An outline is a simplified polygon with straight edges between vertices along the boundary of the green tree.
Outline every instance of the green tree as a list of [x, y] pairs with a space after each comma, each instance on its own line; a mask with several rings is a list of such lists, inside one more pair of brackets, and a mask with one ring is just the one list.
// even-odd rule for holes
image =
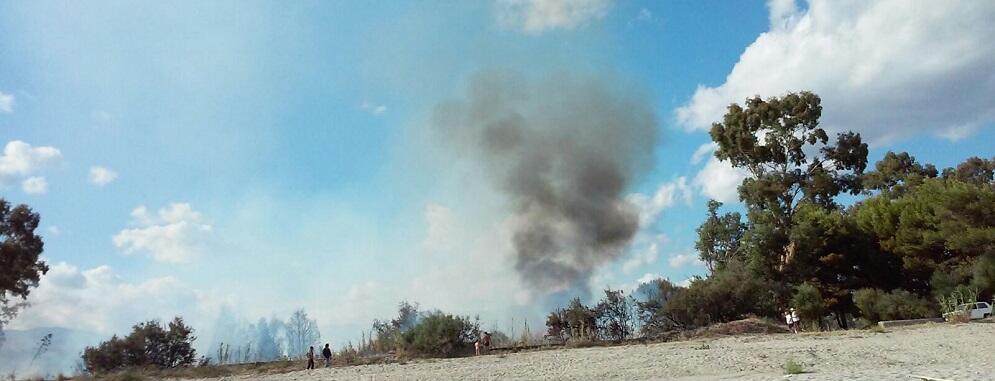
[[746, 229], [746, 225], [741, 220], [739, 212], [732, 212], [719, 216], [717, 210], [723, 203], [713, 200], [708, 201], [708, 217], [696, 230], [698, 237], [695, 246], [700, 258], [706, 265], [709, 271], [715, 271], [720, 269], [730, 260], [738, 256], [740, 242]]
[[827, 306], [818, 287], [808, 282], [805, 282], [798, 286], [792, 299], [792, 305], [796, 310], [802, 320], [808, 322], [816, 322], [821, 329], [822, 326], [821, 318], [827, 314]]
[[861, 191], [861, 177], [866, 165], [867, 146], [856, 133], [839, 133], [832, 145], [826, 131], [818, 126], [822, 109], [820, 97], [808, 91], [765, 100], [758, 97], [746, 99], [745, 108], [735, 104], [730, 105], [721, 123], [713, 124], [710, 135], [718, 145], [715, 155], [719, 160], [727, 160], [735, 167], [745, 169], [749, 174], [739, 188], [740, 199], [747, 205], [751, 231], [745, 234], [754, 264], [772, 275], [779, 273], [787, 263], [793, 260], [795, 249], [788, 236], [795, 212], [803, 201], [828, 208], [836, 207], [835, 197], [844, 192], [855, 194]]
[[99, 374], [130, 367], [154, 366], [158, 368], [168, 368], [192, 365], [195, 358], [195, 351], [191, 344], [195, 340], [192, 327], [186, 326], [181, 317], [177, 317], [165, 326], [154, 320], [136, 324], [128, 336], [120, 338], [115, 335], [109, 340], [101, 343], [94, 347], [85, 348], [82, 356], [83, 364], [89, 373]]
[[403, 334], [405, 350], [414, 355], [440, 357], [450, 357], [469, 352], [473, 342], [480, 337], [479, 323], [472, 321], [467, 317], [457, 316], [443, 313], [439, 311], [433, 311], [425, 314], [420, 318], [415, 326]]
[[875, 170], [864, 174], [863, 184], [865, 189], [882, 191], [892, 198], [903, 196], [905, 192], [922, 184], [925, 179], [938, 177], [937, 169], [931, 164], [922, 165], [917, 162], [914, 157], [905, 152], [896, 153], [890, 151], [885, 154], [884, 158], [875, 164]]
[[948, 168], [943, 171], [943, 178], [956, 180], [981, 185], [993, 183], [993, 175], [995, 175], [995, 158], [988, 160], [976, 157], [972, 157], [960, 164], [955, 168]]
[[3, 330], [5, 325], [14, 318], [20, 309], [27, 305], [26, 300], [31, 289], [37, 286], [41, 276], [47, 273], [49, 267], [39, 258], [45, 246], [40, 236], [34, 233], [40, 222], [40, 216], [24, 204], [12, 208], [10, 203], [0, 197], [0, 347], [4, 340]]
[[622, 290], [616, 290], [606, 289], [604, 298], [598, 304], [595, 308], [598, 324], [602, 332], [602, 337], [616, 341], [623, 340], [632, 335], [635, 315], [632, 303], [624, 294]]
[[676, 328], [675, 324], [666, 312], [665, 308], [668, 302], [679, 292], [684, 289], [664, 279], [657, 279], [647, 283], [643, 283], [637, 288], [636, 307], [637, 312], [641, 325], [642, 335], [651, 337]]

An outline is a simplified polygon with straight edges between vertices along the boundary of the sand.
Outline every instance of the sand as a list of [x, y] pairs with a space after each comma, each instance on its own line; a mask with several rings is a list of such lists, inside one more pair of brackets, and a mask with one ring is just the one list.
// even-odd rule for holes
[[[884, 333], [857, 330], [841, 332], [821, 333], [751, 335], [655, 344], [549, 350], [454, 359], [421, 360], [400, 364], [358, 366], [294, 372], [276, 375], [224, 377], [225, 380], [582, 380], [612, 379], [629, 380], [918, 380], [909, 375], [920, 375], [949, 380], [995, 380], [995, 323], [941, 324], [893, 329]], [[786, 376], [781, 368], [790, 357], [803, 366], [805, 373]]]

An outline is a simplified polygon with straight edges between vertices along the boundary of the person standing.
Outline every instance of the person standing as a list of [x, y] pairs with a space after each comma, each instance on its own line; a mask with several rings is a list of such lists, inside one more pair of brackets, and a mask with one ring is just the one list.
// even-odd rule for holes
[[797, 331], [794, 323], [794, 319], [792, 313], [793, 309], [791, 310], [787, 310], [784, 312], [784, 316], [785, 322], [787, 326], [792, 333], [797, 333]]
[[325, 368], [327, 368], [331, 367], [331, 362], [332, 352], [330, 348], [330, 344], [328, 343], [327, 342], [322, 352], [325, 362]]
[[799, 316], [797, 312], [794, 308], [791, 308], [790, 313], [791, 318], [793, 323], [793, 329], [794, 333], [798, 333], [800, 330], [800, 320]]
[[307, 364], [307, 369], [310, 370], [314, 369], [315, 366], [314, 361], [314, 348], [315, 347], [311, 346], [307, 354], [308, 363]]

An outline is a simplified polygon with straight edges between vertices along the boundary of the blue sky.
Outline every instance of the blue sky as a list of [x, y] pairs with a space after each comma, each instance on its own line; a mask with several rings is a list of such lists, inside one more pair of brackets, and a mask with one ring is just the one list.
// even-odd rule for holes
[[541, 325], [544, 291], [525, 289], [512, 268], [504, 223], [510, 214], [506, 201], [428, 133], [434, 107], [461, 94], [470, 76], [487, 69], [509, 70], [536, 81], [562, 72], [600, 75], [643, 97], [659, 121], [653, 168], [639, 174], [625, 191], [648, 219], [622, 257], [597, 267], [586, 287], [630, 287], [650, 275], [680, 281], [704, 272], [693, 251], [694, 234], [710, 197], [734, 202], [738, 173], [709, 157], [707, 127], [731, 101], [808, 89], [823, 95], [826, 128], [861, 132], [872, 145], [871, 162], [888, 150], [904, 150], [939, 167], [954, 165], [969, 156], [994, 156], [995, 86], [992, 5], [976, 2], [936, 5], [926, 2], [730, 2], [499, 0], [464, 2], [97, 2], [0, 2], [0, 143], [7, 148], [0, 164], [0, 192], [9, 201], [29, 204], [42, 215], [46, 260], [53, 268], [13, 327], [61, 326], [106, 334], [121, 332], [138, 320], [184, 314], [198, 329], [207, 330], [223, 305], [250, 320], [307, 308], [333, 343], [353, 339], [375, 317], [388, 317], [401, 299], [419, 302], [425, 307], [481, 316], [486, 325], [507, 330], [511, 317]]

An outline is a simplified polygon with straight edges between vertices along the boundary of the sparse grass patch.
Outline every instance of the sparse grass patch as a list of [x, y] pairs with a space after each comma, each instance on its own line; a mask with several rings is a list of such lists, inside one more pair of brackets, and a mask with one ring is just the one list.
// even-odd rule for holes
[[868, 326], [867, 330], [871, 332], [878, 333], [885, 333], [889, 332], [884, 329], [884, 328], [877, 324], [873, 324], [873, 325]]
[[785, 374], [799, 374], [804, 373], [804, 369], [803, 369], [802, 365], [792, 358], [788, 358], [782, 368]]

